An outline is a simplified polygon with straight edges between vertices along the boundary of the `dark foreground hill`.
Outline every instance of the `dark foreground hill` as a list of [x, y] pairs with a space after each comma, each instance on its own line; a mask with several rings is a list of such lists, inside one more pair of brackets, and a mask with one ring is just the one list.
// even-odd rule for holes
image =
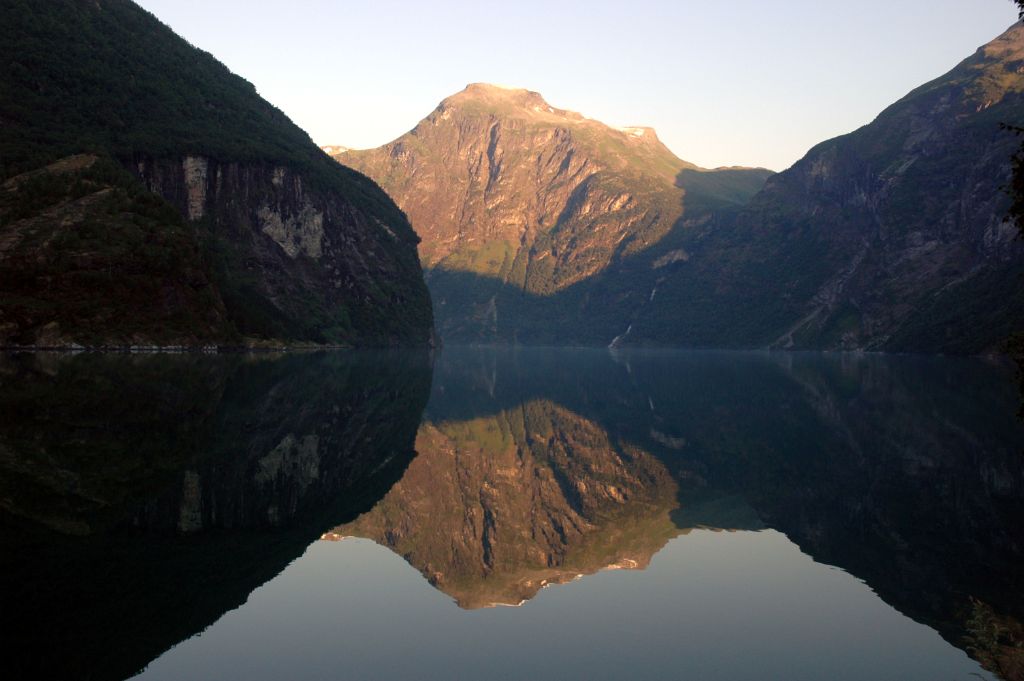
[[194, 48], [130, 0], [47, 0], [0, 0], [0, 331], [0, 344], [190, 344], [265, 339], [341, 344], [425, 344], [431, 335], [432, 315], [416, 252], [417, 239], [404, 215], [372, 181], [329, 160], [296, 125], [210, 55]]

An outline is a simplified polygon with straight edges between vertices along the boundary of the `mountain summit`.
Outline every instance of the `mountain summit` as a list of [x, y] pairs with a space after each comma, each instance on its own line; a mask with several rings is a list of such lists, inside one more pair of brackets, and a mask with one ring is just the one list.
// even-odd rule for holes
[[[759, 188], [770, 172], [762, 170], [706, 171], [676, 157], [650, 128], [614, 128], [571, 111], [550, 106], [538, 92], [473, 83], [445, 100], [409, 133], [378, 149], [346, 152], [334, 158], [376, 179], [406, 213], [421, 239], [420, 252], [434, 300], [439, 332], [451, 340], [492, 340], [600, 342], [618, 323], [605, 324], [598, 317], [621, 318], [630, 300], [594, 300], [598, 309], [590, 310], [589, 281], [662, 240], [682, 216], [696, 220], [712, 206], [740, 205]], [[564, 326], [565, 309], [552, 310], [543, 300], [572, 291], [578, 324]]]
[[462, 91], [451, 96], [442, 101], [438, 108], [442, 111], [453, 107], [478, 105], [494, 111], [503, 111], [507, 113], [521, 112], [534, 117], [586, 121], [580, 113], [555, 108], [549, 105], [539, 93], [523, 88], [513, 88], [486, 83], [471, 83]]

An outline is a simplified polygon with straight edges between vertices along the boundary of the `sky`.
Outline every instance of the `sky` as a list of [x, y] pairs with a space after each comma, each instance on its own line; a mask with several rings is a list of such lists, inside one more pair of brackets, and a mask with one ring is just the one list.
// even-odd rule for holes
[[614, 126], [651, 126], [677, 156], [705, 167], [742, 165], [784, 170], [819, 142], [860, 127], [913, 88], [940, 76], [1011, 25], [1017, 14], [1010, 0], [859, 0], [845, 3], [817, 0], [735, 1], [653, 0], [567, 2], [522, 0], [491, 1], [299, 0], [272, 2], [245, 0], [137, 0], [192, 44], [209, 52], [256, 86], [261, 95], [285, 112], [318, 143], [368, 149], [389, 142], [411, 129], [446, 97], [477, 81], [536, 90], [553, 106], [572, 110]]

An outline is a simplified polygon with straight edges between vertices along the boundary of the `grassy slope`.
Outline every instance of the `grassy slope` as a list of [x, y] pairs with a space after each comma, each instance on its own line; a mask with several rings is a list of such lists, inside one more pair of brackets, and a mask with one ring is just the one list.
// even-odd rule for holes
[[402, 229], [409, 226], [390, 200], [366, 177], [343, 167], [340, 171], [292, 121], [258, 95], [252, 84], [233, 74], [211, 55], [192, 46], [130, 0], [99, 0], [87, 3], [74, 0], [0, 0], [0, 120], [6, 133], [0, 138], [0, 178], [31, 170], [71, 154], [84, 152], [105, 153], [123, 159], [142, 154], [160, 158], [192, 154], [233, 161], [264, 161], [290, 165], [326, 189], [340, 193], [362, 209]]

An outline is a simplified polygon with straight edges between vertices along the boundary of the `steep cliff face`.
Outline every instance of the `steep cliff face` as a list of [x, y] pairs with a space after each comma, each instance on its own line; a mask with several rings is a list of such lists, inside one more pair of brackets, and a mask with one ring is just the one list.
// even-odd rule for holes
[[438, 588], [452, 596], [464, 609], [516, 604], [533, 597], [544, 586], [566, 582], [604, 568], [644, 568], [668, 539], [680, 533], [669, 516], [676, 503], [677, 486], [663, 464], [641, 450], [613, 441], [599, 425], [549, 402], [526, 403], [516, 410], [466, 422], [423, 424], [417, 437], [417, 457], [392, 491], [371, 511], [350, 524], [336, 528], [327, 539], [354, 535], [370, 538], [398, 552]]
[[[703, 214], [709, 207], [741, 203], [759, 188], [768, 171], [737, 169], [707, 172], [674, 156], [649, 128], [614, 129], [570, 111], [554, 108], [535, 92], [475, 84], [445, 100], [410, 132], [380, 149], [334, 153], [338, 161], [364, 172], [381, 184], [405, 211], [422, 239], [420, 248], [442, 335], [455, 340], [539, 340], [554, 332], [563, 341], [579, 338], [602, 338], [630, 317], [628, 301], [602, 300], [599, 314], [589, 309], [588, 282], [621, 261], [641, 256], [664, 238], [685, 213]], [[573, 325], [563, 325], [553, 298], [573, 297]], [[600, 318], [607, 314], [613, 318], [609, 326]]]
[[[299, 128], [211, 56], [194, 48], [129, 0], [29, 2], [22, 0], [0, 1], [0, 58], [7, 66], [0, 75], [0, 119], [5, 131], [0, 143], [0, 180], [39, 169], [62, 158], [84, 153], [114, 159], [135, 175], [139, 184], [176, 207], [200, 255], [191, 264], [215, 284], [210, 305], [221, 304], [231, 328], [225, 335], [197, 325], [191, 336], [200, 341], [219, 342], [226, 336], [346, 344], [426, 344], [433, 330], [430, 303], [415, 248], [418, 240], [404, 215], [372, 180], [332, 162]], [[162, 308], [158, 299], [123, 299], [125, 326]], [[176, 338], [153, 327], [118, 330], [107, 342], [126, 336], [166, 344]], [[115, 240], [93, 241], [92, 250], [104, 255], [111, 277], [121, 276]], [[46, 228], [68, 233], [75, 225], [52, 223]], [[33, 337], [38, 328], [17, 328], [18, 337]], [[12, 301], [0, 300], [0, 315], [7, 318]], [[102, 328], [85, 326], [83, 333], [103, 336]], [[31, 203], [31, 196], [19, 196], [14, 204]], [[157, 291], [161, 287], [150, 281], [144, 289]], [[0, 234], [11, 230], [5, 218]]]
[[874, 122], [848, 135], [822, 143], [790, 169], [772, 178], [736, 220], [719, 220], [661, 290], [661, 304], [650, 306], [633, 331], [637, 339], [693, 345], [769, 345], [798, 348], [921, 350], [955, 352], [979, 352], [991, 349], [1024, 324], [1024, 246], [1005, 217], [1009, 202], [1004, 192], [1017, 139], [1000, 128], [1000, 123], [1024, 124], [1024, 27], [1016, 25], [944, 76], [915, 90], [880, 114]]
[[242, 334], [282, 338], [295, 337], [323, 342], [389, 345], [407, 342], [426, 343], [432, 322], [426, 292], [416, 272], [415, 240], [403, 215], [395, 209], [385, 213], [364, 210], [347, 197], [317, 183], [309, 174], [292, 166], [258, 162], [222, 162], [206, 156], [188, 156], [178, 159], [137, 158], [132, 168], [147, 188], [165, 198], [195, 225], [200, 238], [209, 245], [209, 256], [232, 322]]

